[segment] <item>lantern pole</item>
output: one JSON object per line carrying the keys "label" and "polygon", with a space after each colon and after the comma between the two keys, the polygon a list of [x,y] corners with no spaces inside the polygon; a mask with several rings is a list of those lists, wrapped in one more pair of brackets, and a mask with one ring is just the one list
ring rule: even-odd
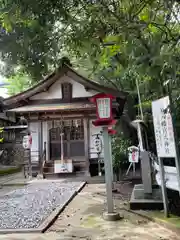
{"label": "lantern pole", "polygon": [[105,220],[114,221],[115,221],[121,218],[120,217],[119,213],[115,212],[114,211],[114,206],[112,188],[112,160],[110,144],[109,139],[109,133],[108,126],[103,126],[103,132],[102,132],[104,144],[104,156],[105,174],[106,187],[107,203],[107,212],[104,213],[103,216]]}
{"label": "lantern pole", "polygon": [[136,77],[136,84],[138,96],[139,106],[141,116],[141,120],[144,120],[143,112],[142,108],[142,104],[141,99],[139,87],[138,79]]}
{"label": "lantern pole", "polygon": [[114,178],[113,175],[113,165],[112,152],[112,138],[110,134],[109,135],[109,146],[110,152],[110,156],[111,162],[110,160],[111,165],[111,169],[112,183],[112,188],[113,186],[113,182]]}
{"label": "lantern pole", "polygon": [[106,186],[107,200],[107,210],[108,214],[110,213],[114,213],[113,195],[112,192],[112,181],[111,164],[111,153],[110,149],[109,138],[108,127],[106,126],[103,127],[103,131],[104,149],[104,155],[105,173]]}
{"label": "lantern pole", "polygon": [[107,212],[104,212],[103,215],[104,219],[107,220],[111,221],[115,221],[120,219],[120,217],[119,213],[115,212],[114,211],[114,206],[112,188],[112,154],[110,142],[109,131],[109,126],[113,126],[116,122],[113,118],[112,113],[112,100],[114,97],[110,95],[107,95],[103,93],[99,94],[98,94],[91,99],[91,103],[92,102],[96,103],[96,108],[97,120],[93,121],[94,126],[102,126],[102,132],[104,147],[104,156],[105,176],[106,187],[107,205]]}

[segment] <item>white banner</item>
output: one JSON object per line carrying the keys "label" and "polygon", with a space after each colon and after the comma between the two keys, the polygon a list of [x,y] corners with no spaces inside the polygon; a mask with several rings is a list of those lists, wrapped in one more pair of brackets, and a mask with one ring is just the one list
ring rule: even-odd
{"label": "white banner", "polygon": [[26,149],[30,149],[32,144],[32,137],[29,135],[27,135],[23,137],[23,141],[22,145],[23,143],[23,148]]}
{"label": "white banner", "polygon": [[130,163],[138,163],[139,161],[139,148],[135,146],[132,146],[128,148],[128,158]]}
{"label": "white banner", "polygon": [[171,115],[169,111],[169,98],[168,96],[152,102],[152,108],[153,118],[155,137],[156,141],[156,145],[158,157],[176,157],[174,134],[173,128],[172,119]]}

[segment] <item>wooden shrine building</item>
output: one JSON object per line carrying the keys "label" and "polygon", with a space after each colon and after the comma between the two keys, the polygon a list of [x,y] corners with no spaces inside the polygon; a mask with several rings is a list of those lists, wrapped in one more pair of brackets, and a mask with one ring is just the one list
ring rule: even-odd
{"label": "wooden shrine building", "polygon": [[[89,98],[94,95],[101,92],[105,93],[109,93],[116,97],[116,101],[113,102],[113,112],[117,117],[122,114],[127,94],[122,91],[118,91],[114,89],[103,86],[82,76],[65,63],[60,68],[31,88],[14,96],[7,98],[3,102],[8,112],[12,112],[16,114],[17,117],[23,117],[27,120],[32,136],[31,158],[32,162],[36,162],[41,165],[42,161],[41,156],[45,150],[46,162],[49,164],[50,172],[53,172],[53,164],[55,160],[61,160],[61,141],[60,134],[64,133],[63,139],[64,159],[72,159],[75,172],[89,173],[89,166],[92,161],[97,159],[97,154],[94,149],[93,142],[93,136],[101,131],[101,127],[94,127],[92,122],[96,117],[94,104],[90,103]],[[103,152],[101,155],[103,159]]]}

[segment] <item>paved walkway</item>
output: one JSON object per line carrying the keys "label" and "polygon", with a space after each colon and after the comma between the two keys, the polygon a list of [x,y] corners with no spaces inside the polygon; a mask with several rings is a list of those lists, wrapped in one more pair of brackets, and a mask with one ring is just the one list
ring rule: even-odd
{"label": "paved walkway", "polygon": [[13,184],[17,184],[21,183],[22,184],[27,182],[28,181],[30,180],[24,178],[23,172],[18,172],[20,173],[16,173],[3,176],[0,176],[0,185]]}
{"label": "paved walkway", "polygon": [[180,237],[177,237],[175,233],[155,223],[146,220],[133,214],[121,209],[125,203],[121,201],[116,200],[117,209],[125,219],[115,222],[108,222],[103,220],[101,216],[105,208],[105,200],[103,194],[105,190],[103,184],[92,184],[86,186],[81,193],[79,193],[58,218],[48,231],[44,234],[22,234],[0,235],[0,240],[46,240],[68,240],[72,239],[76,240],[80,239],[85,240],[153,240],[176,240],[180,239]]}

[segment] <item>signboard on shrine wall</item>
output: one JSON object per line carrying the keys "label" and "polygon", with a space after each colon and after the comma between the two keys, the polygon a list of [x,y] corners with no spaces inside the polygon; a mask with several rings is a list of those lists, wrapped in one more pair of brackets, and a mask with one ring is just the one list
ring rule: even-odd
{"label": "signboard on shrine wall", "polygon": [[172,119],[169,109],[169,97],[165,97],[158,100],[152,102],[152,108],[153,118],[155,137],[156,141],[156,145],[158,157],[164,158],[172,157],[176,157],[174,134],[173,128]]}

